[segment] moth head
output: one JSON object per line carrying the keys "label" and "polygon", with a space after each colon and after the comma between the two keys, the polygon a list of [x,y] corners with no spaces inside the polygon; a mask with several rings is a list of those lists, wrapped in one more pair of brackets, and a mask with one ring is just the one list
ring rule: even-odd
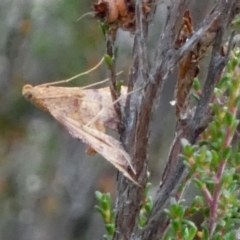
{"label": "moth head", "polygon": [[22,95],[27,99],[31,101],[32,100],[34,95],[33,92],[33,86],[29,84],[25,85],[24,84],[22,91]]}
{"label": "moth head", "polygon": [[28,100],[36,106],[44,111],[49,112],[47,108],[46,109],[45,104],[36,96],[38,95],[36,90],[32,85],[28,84],[27,84],[23,86],[22,91],[22,95]]}

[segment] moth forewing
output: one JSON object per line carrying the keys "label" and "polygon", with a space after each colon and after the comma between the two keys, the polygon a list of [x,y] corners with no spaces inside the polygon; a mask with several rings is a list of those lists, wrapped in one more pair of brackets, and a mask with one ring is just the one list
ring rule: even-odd
{"label": "moth forewing", "polygon": [[135,178],[135,171],[130,163],[130,156],[125,152],[120,143],[115,139],[101,132],[86,126],[80,124],[75,119],[69,118],[65,116],[60,116],[54,113],[54,117],[67,128],[70,134],[75,138],[80,139],[94,149],[119,170],[129,179],[138,185],[139,185],[134,178]]}
{"label": "moth forewing", "polygon": [[[25,98],[41,109],[49,113],[57,120],[66,127],[72,136],[81,140],[90,146],[89,153],[93,153],[96,151],[123,173],[125,176],[138,185],[135,179],[136,177],[136,173],[131,163],[130,157],[123,148],[120,142],[112,137],[105,134],[105,127],[117,130],[118,121],[114,108],[114,102],[113,104],[109,87],[97,89],[89,89],[89,88],[107,81],[108,79],[82,88],[80,87],[56,87],[52,85],[69,82],[78,77],[88,74],[100,66],[103,61],[103,58],[95,67],[85,72],[68,79],[50,83],[42,84],[34,87],[28,84],[23,87],[22,93]],[[121,87],[121,96],[117,101],[124,107],[127,95],[127,87]]]}
{"label": "moth forewing", "polygon": [[[97,89],[84,89],[80,87],[66,87],[44,86],[41,85],[33,87],[30,85],[24,85],[22,92],[23,96],[30,101],[35,105],[41,109],[51,114],[51,112],[56,110],[67,116],[72,117],[77,120],[83,124],[87,124],[91,121],[91,127],[101,126],[96,128],[104,132],[105,128],[101,125],[108,127],[114,130],[117,130],[118,119],[115,112],[113,107],[111,95],[108,87]],[[126,95],[127,88],[123,86],[122,91],[123,96],[127,96]],[[125,104],[126,97],[122,97],[122,104]]]}
{"label": "moth forewing", "polygon": [[[125,162],[126,161],[128,166],[130,167],[134,174],[136,174],[136,172],[134,168],[131,163],[131,159],[130,157],[123,148],[121,143],[112,137],[105,134],[87,126],[83,125],[82,127],[85,132],[93,136],[101,141],[103,141],[112,148],[117,150],[120,155],[121,153],[122,158]],[[118,160],[114,160],[112,161],[117,161],[118,163]]]}
{"label": "moth forewing", "polygon": [[[104,123],[105,126],[110,128],[114,130],[117,130],[117,126],[119,122],[119,120],[116,115],[116,113],[113,105],[117,102],[112,102],[112,99],[111,94],[108,87],[104,88],[98,89],[94,91],[98,91],[99,97],[94,99],[98,100],[101,105],[101,107],[94,114],[94,115],[86,125],[90,126],[96,121],[100,118]],[[121,106],[124,106],[126,101],[127,93],[127,87],[123,86],[121,88],[121,96],[117,101],[121,101]]]}

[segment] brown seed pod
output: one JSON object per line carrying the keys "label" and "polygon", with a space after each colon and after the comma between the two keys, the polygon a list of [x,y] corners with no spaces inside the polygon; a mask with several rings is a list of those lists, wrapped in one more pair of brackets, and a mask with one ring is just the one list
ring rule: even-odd
{"label": "brown seed pod", "polygon": [[97,18],[101,21],[109,23],[113,23],[118,20],[119,14],[119,13],[117,5],[115,1],[113,0],[100,0],[96,3],[93,3],[93,6],[96,18]]}
{"label": "brown seed pod", "polygon": [[116,4],[118,9],[119,15],[121,17],[123,17],[127,15],[128,13],[127,5],[126,4],[126,0],[116,0]]}
{"label": "brown seed pod", "polygon": [[[118,28],[134,33],[135,31],[135,1],[133,0],[98,0],[98,2],[97,3],[93,3],[94,12],[96,17],[97,18],[101,21],[109,24],[111,28],[112,35],[116,36],[115,35]],[[150,12],[149,0],[145,0],[147,1],[143,1],[142,11],[145,16]]]}

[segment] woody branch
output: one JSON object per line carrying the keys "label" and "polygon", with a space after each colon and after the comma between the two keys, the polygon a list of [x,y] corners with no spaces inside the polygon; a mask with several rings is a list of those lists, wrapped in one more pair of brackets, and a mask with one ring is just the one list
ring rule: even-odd
{"label": "woody branch", "polygon": [[[135,43],[133,57],[133,68],[132,66],[129,86],[133,85],[133,90],[143,86],[141,94],[138,92],[132,94],[127,101],[125,112],[125,134],[122,135],[122,140],[132,158],[132,160],[138,174],[138,182],[142,185],[146,184],[147,166],[147,151],[151,113],[158,91],[158,89],[162,88],[164,79],[161,74],[152,74],[154,69],[150,72],[146,55],[146,43],[145,38],[147,34],[144,34],[143,29],[147,29],[146,24],[148,24],[143,18],[141,9],[142,9],[141,1],[136,1],[136,28]],[[118,199],[116,223],[116,230],[115,239],[128,239],[136,229],[138,224],[138,214],[141,207],[141,200],[143,196],[143,190],[127,182],[123,178],[119,181],[118,192]],[[170,17],[165,29],[165,35],[160,39],[166,46],[159,51],[162,51],[162,56],[169,58],[172,48],[173,50],[174,39],[179,29],[181,20],[185,9],[186,9],[186,1],[177,1],[173,4],[174,12],[179,12],[179,16],[170,11]]]}
{"label": "woody branch", "polygon": [[196,44],[200,43],[204,36],[210,29],[216,33],[211,36],[214,44],[211,63],[203,92],[203,96],[198,105],[194,116],[188,125],[179,131],[170,151],[169,158],[175,159],[175,165],[172,169],[171,174],[159,189],[156,195],[154,207],[146,227],[142,230],[138,230],[137,221],[143,194],[143,189],[136,186],[124,178],[120,179],[118,189],[116,227],[117,231],[114,238],[115,239],[135,239],[159,239],[163,234],[166,218],[163,209],[168,206],[168,201],[170,197],[175,195],[180,185],[184,180],[187,175],[186,167],[178,156],[181,151],[180,142],[182,138],[188,139],[190,143],[194,143],[201,132],[207,125],[206,121],[201,120],[206,113],[212,94],[213,89],[226,63],[227,57],[220,57],[220,48],[223,42],[223,33],[234,16],[239,12],[240,4],[237,0],[233,1],[218,1],[215,7],[192,37],[178,51],[174,47],[176,38],[184,12],[187,10],[188,0],[181,0],[173,1],[168,15],[166,24],[160,37],[158,48],[153,66],[149,67],[146,55],[146,50],[145,39],[147,35],[143,33],[143,29],[147,29],[147,22],[143,20],[141,8],[141,0],[136,1],[136,26],[135,45],[133,55],[133,65],[130,76],[129,87],[135,89],[143,87],[141,94],[135,93],[128,97],[124,115],[124,122],[125,130],[121,136],[121,139],[132,158],[133,165],[135,166],[138,174],[138,182],[144,186],[147,179],[147,151],[150,122],[150,117],[157,94],[161,91],[166,78],[180,60],[194,48]]}
{"label": "woody branch", "polygon": [[[119,102],[117,102],[116,101],[119,97],[120,94],[119,94],[117,90],[116,71],[116,57],[114,51],[115,53],[115,40],[113,36],[107,32],[105,38],[106,36],[106,48],[107,54],[111,57],[112,61],[111,67],[110,65],[109,67],[109,71],[110,85],[110,89],[113,102],[116,102],[114,105],[114,109],[120,122],[121,122],[122,117],[121,114],[121,107]],[[120,134],[121,132],[121,126],[119,124],[118,128]]]}

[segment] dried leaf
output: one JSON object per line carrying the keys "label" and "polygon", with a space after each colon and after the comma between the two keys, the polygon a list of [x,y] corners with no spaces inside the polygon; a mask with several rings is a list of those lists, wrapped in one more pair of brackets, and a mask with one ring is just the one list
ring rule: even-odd
{"label": "dried leaf", "polygon": [[[188,111],[190,91],[193,83],[194,78],[199,74],[199,56],[192,51],[180,62],[179,67],[179,74],[176,89],[176,114],[179,120],[179,121],[186,120],[188,117],[189,112]],[[185,44],[188,39],[192,36],[193,32],[193,26],[191,16],[189,11],[186,11],[183,16],[182,25],[176,41],[175,44],[176,44],[176,48],[179,48]]]}
{"label": "dried leaf", "polygon": [[93,3],[94,13],[95,11],[95,17],[99,19],[101,21],[109,23],[113,23],[114,22],[118,19],[119,13],[117,5],[114,0],[100,0],[96,3]]}
{"label": "dried leaf", "polygon": [[[90,153],[98,152],[100,154],[124,174],[124,175],[137,184],[135,175],[136,173],[131,163],[130,157],[123,148],[120,142],[105,133],[105,126],[115,130],[117,129],[118,119],[114,110],[110,92],[108,87],[99,89],[85,89],[77,87],[60,87],[41,85],[37,86],[25,85],[22,91],[24,97],[29,100],[35,105],[41,109],[49,113],[65,127],[74,138],[80,139],[90,147],[89,152]],[[120,102],[122,106],[125,104],[127,93],[127,87],[121,87],[121,97]]]}
{"label": "dried leaf", "polygon": [[[112,32],[115,34],[116,30],[119,28],[133,33],[135,30],[135,1],[133,0],[98,0],[98,2],[93,4],[94,13],[96,18],[103,22],[108,23],[111,27]],[[149,0],[143,1],[143,14],[145,15],[149,13],[150,12],[149,1],[147,1]]]}
{"label": "dried leaf", "polygon": [[[209,29],[208,29],[200,40],[188,55],[183,58],[179,65],[179,73],[177,86],[176,93],[176,114],[178,119],[181,123],[185,124],[186,120],[188,119],[191,112],[189,108],[189,101],[190,91],[195,77],[199,75],[200,70],[199,65],[200,60],[204,57],[204,55],[209,47],[213,44],[214,38],[218,30],[219,25],[215,20]],[[193,35],[194,31],[190,11],[186,11],[183,18],[181,28],[175,43],[177,49],[184,45],[188,39]]]}
{"label": "dried leaf", "polygon": [[135,171],[131,165],[131,160],[128,154],[124,150],[119,142],[115,139],[101,132],[87,126],[81,124],[74,119],[63,116],[54,115],[54,117],[66,127],[71,135],[76,138],[81,139],[85,143],[89,145],[106,159],[111,163],[118,169],[127,177],[134,182]]}

